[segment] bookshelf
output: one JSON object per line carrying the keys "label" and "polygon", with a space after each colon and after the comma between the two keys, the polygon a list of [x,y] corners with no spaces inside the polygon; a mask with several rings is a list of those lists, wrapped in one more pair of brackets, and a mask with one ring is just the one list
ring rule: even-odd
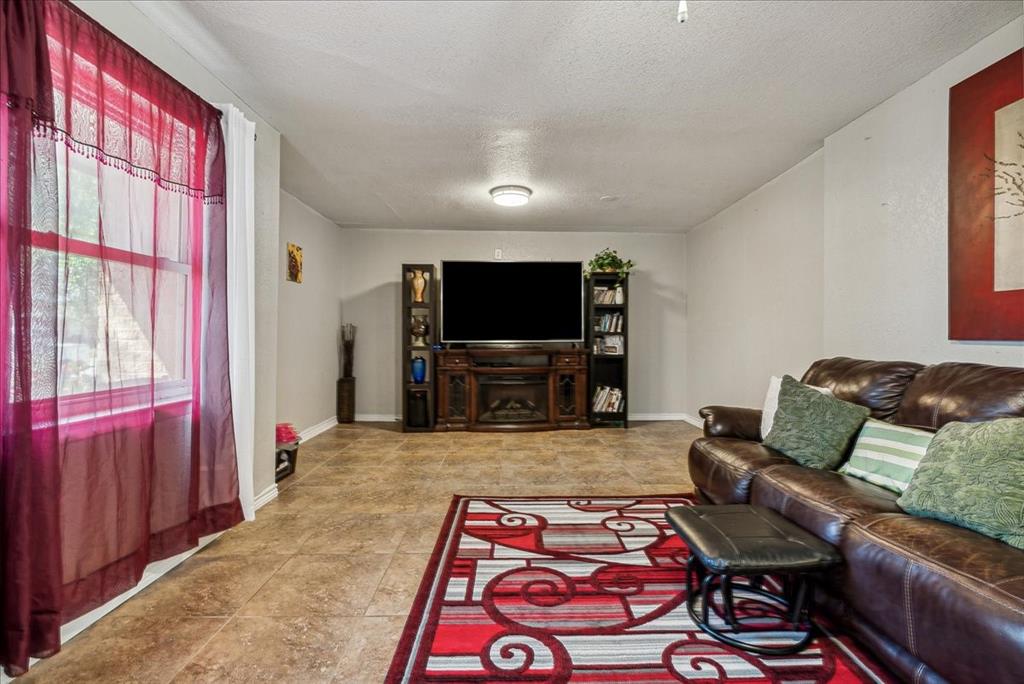
{"label": "bookshelf", "polygon": [[[439,323],[437,295],[438,291],[436,267],[432,264],[402,264],[401,288],[402,352],[400,356],[399,376],[402,389],[402,427],[405,432],[429,431],[435,428],[435,394],[434,390],[435,358],[433,347]],[[417,359],[422,359],[423,375],[421,383],[416,381]]]}
{"label": "bookshelf", "polygon": [[628,390],[628,339],[629,277],[613,273],[594,273],[587,279],[587,340],[590,351],[589,386],[589,409],[590,421],[593,426],[616,426],[627,428]]}

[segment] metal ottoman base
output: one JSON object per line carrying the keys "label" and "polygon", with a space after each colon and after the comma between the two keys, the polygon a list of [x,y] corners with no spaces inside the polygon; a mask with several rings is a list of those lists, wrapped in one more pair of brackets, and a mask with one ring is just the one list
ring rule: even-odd
{"label": "metal ottoman base", "polygon": [[[811,620],[811,607],[813,603],[813,581],[805,575],[797,575],[791,583],[793,590],[790,597],[774,593],[764,588],[764,577],[759,575],[748,578],[749,584],[742,584],[741,591],[763,597],[766,603],[774,608],[785,607],[788,613],[788,620],[793,632],[804,634],[799,640],[784,646],[760,646],[736,637],[741,634],[756,634],[757,630],[742,630],[743,618],[737,617],[734,602],[733,576],[708,573],[696,557],[691,557],[687,564],[687,608],[690,618],[703,631],[723,643],[760,655],[791,655],[804,650],[814,638],[814,626]],[[712,626],[710,618],[715,591],[720,592],[722,599],[723,619],[730,629],[731,634]],[[698,599],[700,603],[699,612],[697,607]]]}
{"label": "metal ottoman base", "polygon": [[[755,654],[769,656],[794,654],[806,648],[814,638],[815,630],[811,617],[814,574],[839,565],[841,559],[836,549],[770,509],[748,505],[698,505],[671,508],[666,514],[667,521],[688,545],[691,554],[687,562],[687,609],[691,619],[700,629],[720,642]],[[773,638],[760,641],[776,641],[780,636],[792,634],[796,640],[782,645],[754,643],[759,632]],[[737,593],[742,597],[742,610],[737,609]],[[779,586],[779,592],[769,590],[770,585]],[[720,597],[720,608],[714,599]],[[746,578],[738,584],[736,578]]]}

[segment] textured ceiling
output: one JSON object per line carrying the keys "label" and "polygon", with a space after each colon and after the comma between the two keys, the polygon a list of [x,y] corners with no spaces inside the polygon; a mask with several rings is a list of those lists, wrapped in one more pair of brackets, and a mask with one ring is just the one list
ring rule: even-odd
{"label": "textured ceiling", "polygon": [[[1021,0],[1001,2],[689,2],[689,23],[675,23],[677,2],[137,2],[138,6],[282,133],[282,186],[339,224],[373,227],[601,230],[683,230],[699,223],[821,147],[823,138],[1022,13]],[[530,185],[535,195],[527,207],[509,210],[490,203],[488,188],[509,182]]]}

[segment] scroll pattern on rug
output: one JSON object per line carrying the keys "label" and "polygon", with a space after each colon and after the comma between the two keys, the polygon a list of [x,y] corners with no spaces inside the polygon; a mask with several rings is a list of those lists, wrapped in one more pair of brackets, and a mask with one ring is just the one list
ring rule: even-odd
{"label": "scroll pattern on rug", "polygon": [[[761,657],[718,643],[695,627],[685,610],[687,548],[664,521],[669,507],[694,504],[688,495],[609,498],[495,498],[455,497],[389,673],[388,682],[885,682],[891,679],[849,640],[831,635],[818,637],[805,652],[789,657]],[[777,634],[765,632],[763,639],[779,638]]]}

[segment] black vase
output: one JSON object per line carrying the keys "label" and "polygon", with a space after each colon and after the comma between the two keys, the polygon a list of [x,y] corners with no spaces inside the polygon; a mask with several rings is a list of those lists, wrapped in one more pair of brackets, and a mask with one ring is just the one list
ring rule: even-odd
{"label": "black vase", "polygon": [[415,428],[424,428],[429,427],[427,401],[428,395],[424,392],[418,391],[409,395],[409,409],[408,426]]}

